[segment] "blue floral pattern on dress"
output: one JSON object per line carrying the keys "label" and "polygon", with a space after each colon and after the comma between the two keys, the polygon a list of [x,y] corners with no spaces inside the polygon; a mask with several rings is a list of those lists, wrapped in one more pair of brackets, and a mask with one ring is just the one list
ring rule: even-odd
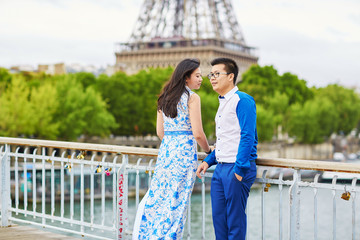
{"label": "blue floral pattern on dress", "polygon": [[[185,134],[192,130],[190,122],[188,104],[189,96],[184,92],[177,106],[178,114],[177,118],[169,118],[163,115],[165,132],[169,131],[173,134],[165,134],[160,147],[157,161],[141,220],[139,232],[139,239],[143,240],[154,239],[182,239],[186,218],[187,209],[194,184],[196,175],[195,174],[197,166],[197,143],[192,134]],[[190,95],[194,92],[189,91]]]}

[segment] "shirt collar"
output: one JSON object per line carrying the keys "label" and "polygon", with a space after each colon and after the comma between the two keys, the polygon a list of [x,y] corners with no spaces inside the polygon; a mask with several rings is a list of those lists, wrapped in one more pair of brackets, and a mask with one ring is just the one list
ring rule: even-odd
{"label": "shirt collar", "polygon": [[185,86],[185,87],[190,93],[191,89],[186,85]]}
{"label": "shirt collar", "polygon": [[237,90],[238,92],[238,88],[236,85],[235,87],[223,96],[219,96],[219,99],[223,99],[228,100],[234,95]]}

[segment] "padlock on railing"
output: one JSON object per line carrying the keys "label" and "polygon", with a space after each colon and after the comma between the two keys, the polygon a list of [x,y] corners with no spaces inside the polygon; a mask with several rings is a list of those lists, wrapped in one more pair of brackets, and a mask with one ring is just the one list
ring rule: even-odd
{"label": "padlock on railing", "polygon": [[81,160],[85,158],[86,154],[86,151],[82,151],[77,155],[77,159],[81,159]]}
{"label": "padlock on railing", "polygon": [[264,192],[268,192],[270,187],[271,187],[271,184],[270,183],[266,183],[266,186],[264,188]]}
{"label": "padlock on railing", "polygon": [[95,172],[96,173],[100,173],[102,170],[102,166],[101,165],[97,165]]}
{"label": "padlock on railing", "polygon": [[350,191],[349,193],[346,189],[346,184],[345,186],[344,189],[345,187],[345,192],[343,193],[342,194],[341,198],[347,201],[349,200],[351,196]]}
{"label": "padlock on railing", "polygon": [[110,176],[110,172],[112,171],[112,168],[105,168],[105,172],[107,176]]}

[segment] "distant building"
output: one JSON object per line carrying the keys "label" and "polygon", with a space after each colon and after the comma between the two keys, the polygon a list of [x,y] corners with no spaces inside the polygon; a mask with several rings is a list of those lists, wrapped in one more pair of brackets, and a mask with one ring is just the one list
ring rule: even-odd
{"label": "distant building", "polygon": [[97,67],[93,65],[83,65],[76,63],[72,63],[74,64],[67,64],[66,67],[66,71],[69,73],[86,72],[94,74],[96,76],[97,76],[105,72],[105,68],[101,67]]}
{"label": "distant building", "polygon": [[12,73],[28,72],[34,72],[35,70],[33,66],[29,65],[16,65],[18,66],[14,66],[10,67],[9,72]]}
{"label": "distant building", "polygon": [[56,64],[39,64],[38,67],[38,72],[43,72],[50,75],[60,75],[68,73],[66,71],[65,64],[63,63],[58,63]]}

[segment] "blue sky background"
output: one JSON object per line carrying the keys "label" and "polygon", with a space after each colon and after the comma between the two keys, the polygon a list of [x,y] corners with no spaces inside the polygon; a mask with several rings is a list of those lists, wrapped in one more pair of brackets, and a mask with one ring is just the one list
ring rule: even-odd
{"label": "blue sky background", "polygon": [[[273,65],[281,73],[290,72],[307,81],[309,87],[313,86],[320,87],[335,83],[350,87],[355,86],[360,87],[360,1],[355,0],[233,0],[233,5],[240,25],[244,33],[246,41],[249,45],[256,47],[260,65]],[[129,38],[138,16],[143,0],[102,0],[0,0],[0,66],[7,67],[14,65],[31,65],[35,67],[39,64],[49,64],[63,62],[67,64],[78,63],[86,65],[104,66],[115,64],[115,43],[125,41]]]}

